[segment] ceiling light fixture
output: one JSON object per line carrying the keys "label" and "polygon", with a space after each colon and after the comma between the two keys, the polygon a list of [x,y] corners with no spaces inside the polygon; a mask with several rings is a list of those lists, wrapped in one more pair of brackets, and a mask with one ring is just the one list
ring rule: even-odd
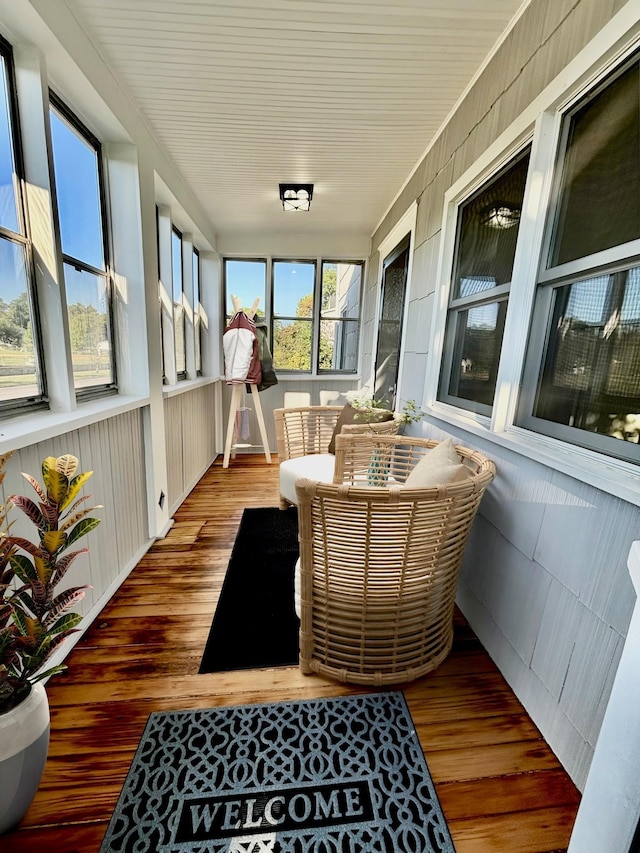
{"label": "ceiling light fixture", "polygon": [[520,219],[520,209],[501,202],[492,205],[485,209],[481,214],[481,223],[491,228],[504,230],[512,227],[518,223]]}
{"label": "ceiling light fixture", "polygon": [[313,184],[285,184],[281,183],[279,186],[279,195],[282,202],[283,208],[286,211],[300,210],[305,211],[309,211],[313,192]]}

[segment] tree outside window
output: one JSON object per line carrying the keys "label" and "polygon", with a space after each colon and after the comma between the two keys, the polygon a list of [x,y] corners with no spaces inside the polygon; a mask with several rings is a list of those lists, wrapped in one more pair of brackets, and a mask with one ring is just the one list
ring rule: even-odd
{"label": "tree outside window", "polygon": [[99,143],[68,109],[52,94],[50,116],[57,209],[64,264],[64,275],[73,370],[74,386],[79,396],[115,387],[115,374],[112,340],[111,288],[107,269],[102,180],[101,151]]}
{"label": "tree outside window", "polygon": [[364,261],[347,261],[276,259],[270,263],[271,274],[268,278],[269,262],[265,259],[228,259],[224,260],[225,308],[227,322],[233,315],[232,295],[236,295],[245,309],[252,307],[256,298],[260,300],[256,317],[267,321],[271,331],[270,340],[275,370],[316,374],[325,373],[356,373],[358,366],[360,309]]}
{"label": "tree outside window", "polygon": [[274,366],[276,370],[309,372],[311,368],[313,341],[313,319],[315,272],[316,268],[315,262],[299,262],[278,260],[273,262],[273,350]]}

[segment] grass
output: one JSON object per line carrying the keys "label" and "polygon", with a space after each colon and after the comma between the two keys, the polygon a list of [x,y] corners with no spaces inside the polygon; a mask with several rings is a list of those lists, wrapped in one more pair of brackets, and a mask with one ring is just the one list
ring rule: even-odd
{"label": "grass", "polygon": [[[0,399],[11,399],[21,395],[12,394],[8,395],[2,393],[2,389],[24,389],[24,395],[38,394],[33,354],[28,350],[21,351],[0,343],[0,367],[9,370],[14,369],[15,373],[9,372],[4,375],[0,375]],[[73,367],[76,380],[91,378],[95,379],[99,378],[109,381],[110,377],[110,368],[103,358],[98,361],[95,355],[90,353],[73,353]]]}

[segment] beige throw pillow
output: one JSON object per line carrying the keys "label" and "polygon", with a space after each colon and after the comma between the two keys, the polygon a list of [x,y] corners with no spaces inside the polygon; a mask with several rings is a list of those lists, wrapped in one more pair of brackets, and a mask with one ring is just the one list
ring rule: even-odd
{"label": "beige throw pillow", "polygon": [[451,438],[447,438],[426,453],[413,469],[403,485],[410,488],[429,488],[462,480],[468,476],[468,471],[461,462]]}

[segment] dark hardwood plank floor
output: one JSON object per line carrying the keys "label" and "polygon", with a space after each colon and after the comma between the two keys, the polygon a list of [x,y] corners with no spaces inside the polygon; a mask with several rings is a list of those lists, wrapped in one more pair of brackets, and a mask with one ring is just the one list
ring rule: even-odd
{"label": "dark hardwood plank floor", "polygon": [[[175,524],[166,538],[152,547],[68,657],[69,670],[48,685],[52,721],[50,749],[43,780],[35,800],[18,829],[0,838],[2,853],[97,853],[149,712],[156,710],[205,707],[323,697],[363,691],[285,668],[198,675],[198,668],[243,507],[277,505],[277,458],[270,467],[261,456],[238,456],[226,470],[216,461],[175,515]],[[458,853],[559,853],[566,850],[580,795],[461,615],[457,613],[454,650],[438,671],[403,687]]]}

